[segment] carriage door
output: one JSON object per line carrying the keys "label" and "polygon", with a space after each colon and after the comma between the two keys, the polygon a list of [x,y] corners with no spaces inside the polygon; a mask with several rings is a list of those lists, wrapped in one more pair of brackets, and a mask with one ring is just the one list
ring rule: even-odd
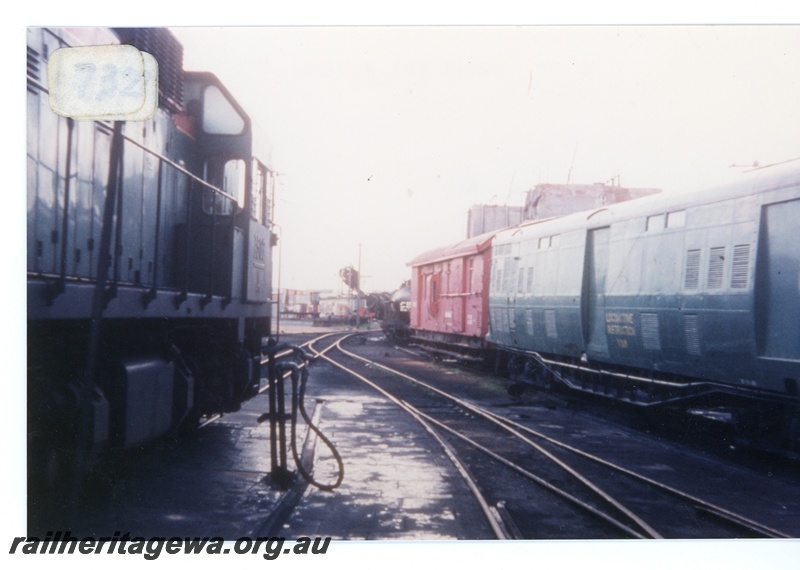
{"label": "carriage door", "polygon": [[507,304],[505,315],[503,317],[503,327],[505,331],[511,335],[512,343],[517,345],[516,332],[516,303],[519,263],[518,250],[519,252],[519,243],[513,243],[511,254],[504,259],[504,281],[503,292],[506,296]]}
{"label": "carriage door", "polygon": [[609,355],[606,333],[605,310],[605,284],[608,267],[609,251],[609,227],[588,230],[587,236],[586,259],[585,269],[586,277],[584,281],[586,288],[584,293],[585,297],[584,329],[586,337],[587,354],[592,355]]}
{"label": "carriage door", "polygon": [[760,237],[758,277],[756,295],[758,342],[760,355],[765,357],[796,360],[800,358],[800,251],[795,240],[788,237],[796,235],[797,222],[800,217],[800,199],[763,206]]}
{"label": "carriage door", "polygon": [[273,173],[258,161],[254,159],[252,178],[250,202],[251,208],[248,232],[249,236],[246,299],[249,302],[267,303],[271,294],[270,282],[271,274],[271,239],[269,225],[269,213],[268,190],[273,182]]}

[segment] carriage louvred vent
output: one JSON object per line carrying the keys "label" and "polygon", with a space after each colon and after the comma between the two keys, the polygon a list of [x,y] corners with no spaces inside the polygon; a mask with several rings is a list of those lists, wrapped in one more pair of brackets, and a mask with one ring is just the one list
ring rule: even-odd
{"label": "carriage louvred vent", "polygon": [[534,330],[533,309],[525,309],[525,317],[526,333],[530,336],[534,336]]}
{"label": "carriage louvred vent", "polygon": [[722,287],[723,283],[723,278],[725,255],[725,247],[715,247],[710,250],[708,281],[708,289],[718,289]]}
{"label": "carriage louvred vent", "polygon": [[556,320],[555,310],[548,309],[544,311],[545,321],[546,334],[548,338],[553,339],[557,339],[557,335]]}
{"label": "carriage louvred vent", "polygon": [[686,258],[685,276],[684,287],[686,289],[697,289],[699,285],[700,265],[700,249],[686,251]]}
{"label": "carriage louvred vent", "polygon": [[742,244],[734,246],[731,281],[731,288],[747,288],[749,268],[750,248],[750,244]]}
{"label": "carriage louvred vent", "polygon": [[40,65],[41,57],[40,53],[28,46],[27,51],[27,75],[31,78],[37,81],[40,80]]}
{"label": "carriage louvred vent", "polygon": [[641,313],[641,321],[642,339],[643,347],[648,350],[661,350],[659,328],[659,319],[657,313]]}
{"label": "carriage louvred vent", "polygon": [[167,28],[117,28],[113,29],[122,43],[133,45],[138,49],[152,55],[158,61],[159,106],[173,112],[180,112],[183,107],[183,87],[184,83],[183,60],[183,47]]}
{"label": "carriage louvred vent", "polygon": [[513,333],[516,331],[516,326],[515,309],[510,307],[508,309],[508,332]]}
{"label": "carriage louvred vent", "polygon": [[699,355],[701,354],[700,345],[699,322],[698,314],[684,315],[684,324],[686,347],[687,352],[691,354]]}

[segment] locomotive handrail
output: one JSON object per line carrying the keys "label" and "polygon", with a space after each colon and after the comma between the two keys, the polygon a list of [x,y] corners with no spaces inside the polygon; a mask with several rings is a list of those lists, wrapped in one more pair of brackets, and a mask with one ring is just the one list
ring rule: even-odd
{"label": "locomotive handrail", "polygon": [[158,289],[159,261],[158,263],[161,226],[162,190],[163,170],[163,163],[159,162],[157,177],[156,212],[156,221],[154,247],[153,268],[153,281],[149,290],[144,296],[142,301],[145,308],[156,298]]}
{"label": "locomotive handrail", "polygon": [[229,199],[234,202],[236,202],[237,198],[225,192],[218,187],[200,178],[183,167],[166,157],[150,149],[133,139],[122,133],[122,137],[129,142],[162,161],[166,163],[177,170],[181,173],[191,178],[196,182],[220,195]]}
{"label": "locomotive handrail", "polygon": [[[113,127],[113,123],[121,123],[125,121],[115,121],[93,120],[96,127],[119,138],[121,145],[120,152],[129,143],[158,161],[158,182],[156,192],[156,209],[155,232],[157,237],[154,244],[154,271],[152,283],[142,298],[142,303],[145,308],[156,298],[157,292],[161,287],[158,283],[158,269],[159,236],[161,232],[161,209],[163,198],[163,178],[166,174],[165,166],[171,167],[177,175],[185,177],[188,191],[185,198],[190,201],[193,194],[204,189],[211,191],[212,204],[216,204],[218,195],[222,201],[230,201],[234,206],[238,202],[237,198],[189,171],[183,166]],[[117,286],[120,281],[120,253],[118,249],[121,238],[121,224],[116,224],[116,231],[113,239],[117,244],[112,249],[112,261],[109,284],[105,297],[106,304],[116,296]],[[50,303],[65,290],[66,277],[66,239],[61,249],[61,271],[57,281],[49,292]],[[210,257],[211,269],[208,273],[208,281],[202,305],[207,305],[213,297],[214,290],[213,251],[215,243],[215,223],[212,223],[211,236],[212,255]],[[176,284],[179,291],[175,304],[179,306],[188,297],[188,262],[187,271],[183,276],[183,284]],[[27,75],[29,90],[36,90],[44,94],[49,94],[49,90],[37,79]],[[69,188],[72,176],[68,174],[65,181],[66,186],[63,224],[66,225],[68,214]],[[121,220],[123,216],[121,200],[116,202],[116,219]],[[190,235],[192,223],[189,206],[187,213],[187,231]],[[187,235],[187,244],[186,259],[188,260],[192,241]],[[230,291],[223,302],[223,306],[230,302]],[[212,221],[217,219],[217,207],[212,213]],[[68,169],[72,162],[68,156],[67,163]],[[235,215],[230,215],[230,221],[234,223]],[[68,125],[73,121],[67,117]],[[69,136],[68,144],[73,137]]]}

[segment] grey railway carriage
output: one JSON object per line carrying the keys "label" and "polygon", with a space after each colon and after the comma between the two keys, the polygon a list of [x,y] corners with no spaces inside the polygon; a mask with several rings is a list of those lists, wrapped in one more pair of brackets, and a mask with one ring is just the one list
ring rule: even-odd
{"label": "grey railway carriage", "polygon": [[508,351],[512,371],[529,380],[547,383],[556,380],[575,388],[644,405],[704,401],[722,405],[747,404],[729,408],[755,419],[765,429],[777,427],[785,444],[797,448],[800,429],[800,250],[797,240],[800,217],[800,169],[793,167],[767,168],[745,175],[747,182],[695,194],[646,198],[564,217],[525,224],[501,232],[494,238],[490,302],[490,341]]}
{"label": "grey railway carriage", "polygon": [[[129,448],[196,422],[201,415],[234,410],[259,390],[261,340],[270,334],[271,256],[272,235],[270,208],[273,178],[268,155],[260,147],[249,117],[222,84],[211,74],[182,71],[182,47],[166,29],[56,29],[28,29],[27,256],[29,473],[34,480],[80,449],[90,455],[107,448]],[[150,120],[112,123],[74,120],[56,115],[48,106],[47,59],[57,49],[68,45],[121,43],[132,43],[159,61],[159,109]]]}

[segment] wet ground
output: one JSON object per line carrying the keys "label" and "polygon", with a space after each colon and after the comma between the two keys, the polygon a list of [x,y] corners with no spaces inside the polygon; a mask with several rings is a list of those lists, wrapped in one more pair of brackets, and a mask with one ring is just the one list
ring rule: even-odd
{"label": "wet ground", "polygon": [[[423,429],[398,408],[325,362],[314,363],[305,403],[310,412],[317,406],[322,430],[343,456],[345,475],[342,485],[333,491],[324,491],[297,481],[289,494],[270,482],[269,423],[258,424],[257,418],[269,408],[266,393],[246,403],[239,412],[225,416],[192,435],[159,442],[138,451],[125,453],[94,474],[89,491],[92,500],[82,502],[70,527],[75,535],[103,537],[118,531],[144,536],[202,536],[234,539],[244,536],[329,536],[335,539],[471,539],[492,538],[471,498],[461,478]],[[338,466],[323,443],[317,439],[314,478],[324,483],[335,481]],[[43,518],[29,528],[29,535],[42,534],[51,527],[45,506]],[[302,446],[306,430],[298,433],[298,445]],[[289,468],[295,467],[289,454]]]}
{"label": "wet ground", "polygon": [[[313,365],[306,405],[310,410],[318,407],[322,432],[333,441],[344,459],[345,479],[340,487],[330,492],[297,483],[288,494],[269,482],[269,427],[255,420],[268,408],[265,394],[247,403],[239,413],[227,415],[194,435],[161,442],[116,460],[113,470],[96,473],[91,491],[94,500],[81,505],[77,523],[71,526],[75,535],[112,536],[115,530],[143,536],[219,536],[234,540],[243,536],[328,536],[349,542],[363,540],[414,541],[414,549],[380,549],[377,554],[351,550],[342,543],[330,550],[347,554],[346,563],[357,567],[360,560],[384,564],[386,556],[436,565],[517,563],[521,560],[547,566],[593,561],[607,567],[668,567],[668,561],[678,557],[712,567],[727,560],[727,567],[752,567],[751,562],[774,568],[788,568],[798,552],[799,541],[675,541],[653,543],[608,541],[530,542],[521,550],[510,542],[491,549],[483,542],[459,543],[460,548],[430,551],[425,544],[442,545],[441,539],[488,539],[492,537],[459,475],[419,425],[381,397],[322,361]],[[323,482],[335,480],[337,467],[328,449],[317,441],[314,477]],[[283,321],[284,342],[327,332],[325,328]],[[39,528],[29,528],[29,535],[52,528],[45,521]],[[626,558],[637,562],[624,564]]]}

